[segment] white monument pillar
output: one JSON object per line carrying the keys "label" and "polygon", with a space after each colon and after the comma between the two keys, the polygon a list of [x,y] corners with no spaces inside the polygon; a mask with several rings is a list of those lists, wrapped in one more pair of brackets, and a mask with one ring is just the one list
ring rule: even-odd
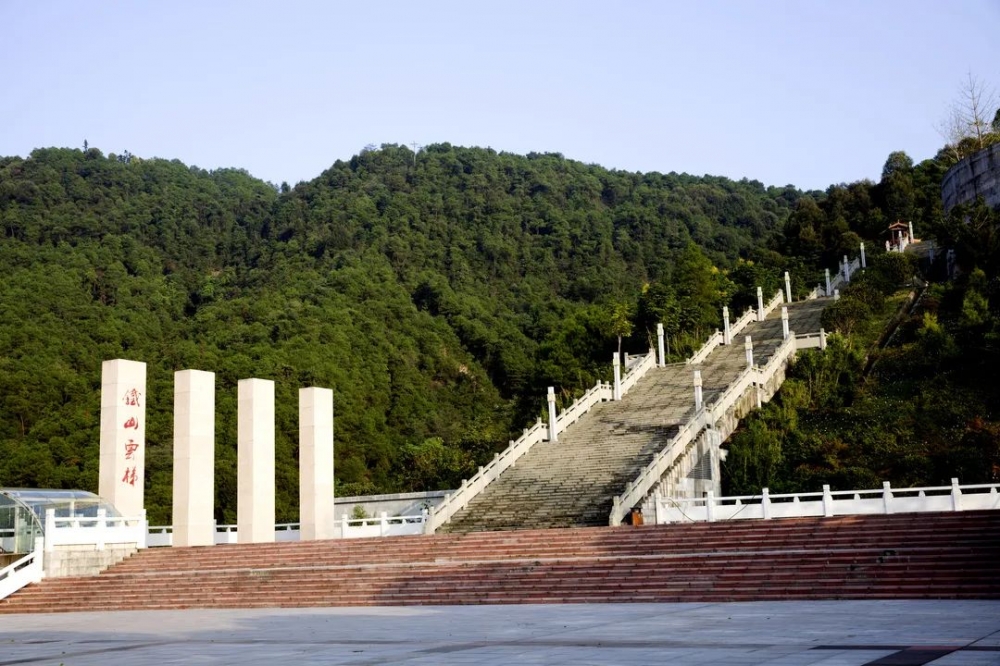
{"label": "white monument pillar", "polygon": [[749,368],[753,367],[753,348],[751,336],[747,335],[749,336],[745,336],[745,345],[744,343],[747,366]]}
{"label": "white monument pillar", "polygon": [[617,401],[622,399],[621,382],[621,369],[619,356],[616,352],[613,356],[613,372],[614,376],[613,395],[613,400]]}
{"label": "white monument pillar", "polygon": [[694,372],[694,379],[693,377],[695,396],[695,408],[696,412],[701,410],[703,406],[703,392],[701,371],[696,369]]}
{"label": "white monument pillar", "polygon": [[662,323],[658,323],[657,326],[658,348],[659,367],[665,367],[665,355],[664,332],[664,328]]}
{"label": "white monument pillar", "polygon": [[144,471],[146,384],[146,363],[118,359],[102,362],[101,421],[99,465],[99,495],[114,506],[125,517],[136,517],[142,515],[144,508]]}
{"label": "white monument pillar", "polygon": [[866,269],[866,259],[865,246],[862,241],[860,244],[860,264],[862,269]]}
{"label": "white monument pillar", "polygon": [[238,381],[238,459],[237,518],[238,543],[274,542],[275,530],[275,440],[274,381],[260,379],[244,379]]}
{"label": "white monument pillar", "polygon": [[757,314],[757,318],[758,322],[763,322],[765,318],[763,296],[762,288],[758,286],[757,289],[757,301],[758,305]]}
{"label": "white monument pillar", "polygon": [[299,460],[300,482],[299,496],[300,508],[300,540],[334,539],[334,401],[333,390],[326,388],[310,387],[299,389]]}
{"label": "white monument pillar", "polygon": [[173,546],[213,546],[215,536],[214,515],[215,373],[196,370],[183,370],[174,373],[173,502]]}
{"label": "white monument pillar", "polygon": [[789,335],[789,326],[788,309],[785,305],[781,309],[782,328],[783,334],[783,339],[787,339]]}
{"label": "white monument pillar", "polygon": [[830,272],[829,267],[825,269],[825,281],[826,285],[825,294],[828,298],[832,294],[831,289],[831,285]]}
{"label": "white monument pillar", "polygon": [[785,289],[785,299],[788,304],[792,303],[792,295],[790,281],[790,276],[788,271],[785,271],[784,275]]}
{"label": "white monument pillar", "polygon": [[727,306],[723,306],[723,310],[724,336],[724,344],[728,345],[731,344],[732,340],[729,311]]}
{"label": "white monument pillar", "polygon": [[[554,442],[558,441],[557,422],[556,406],[555,401],[554,387],[549,386],[547,392],[548,414],[548,440]],[[617,367],[616,370],[616,392],[618,389],[618,384]]]}

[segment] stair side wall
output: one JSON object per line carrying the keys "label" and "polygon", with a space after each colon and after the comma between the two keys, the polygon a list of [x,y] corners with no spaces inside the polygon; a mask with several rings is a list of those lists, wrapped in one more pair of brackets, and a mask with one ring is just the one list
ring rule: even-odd
{"label": "stair side wall", "polygon": [[[751,385],[728,411],[713,424],[713,430],[704,429],[686,448],[684,453],[644,498],[642,505],[643,514],[653,518],[655,510],[655,496],[683,498],[699,498],[711,491],[717,496],[721,496],[721,444],[727,440],[737,428],[740,421],[758,406],[758,397],[761,404],[771,400],[786,378],[787,361],[762,385]],[[691,473],[697,469],[707,468],[711,470],[710,478],[695,478],[703,475]]]}
{"label": "stair side wall", "polygon": [[44,552],[44,573],[46,577],[93,576],[134,554],[137,550],[136,544],[105,544],[104,549],[99,549],[92,545],[74,545],[56,546],[53,550]]}

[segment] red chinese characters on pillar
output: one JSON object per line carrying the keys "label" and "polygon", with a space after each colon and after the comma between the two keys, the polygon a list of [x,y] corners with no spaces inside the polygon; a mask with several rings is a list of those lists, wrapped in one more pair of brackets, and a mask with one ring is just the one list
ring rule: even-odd
{"label": "red chinese characters on pillar", "polygon": [[140,407],[141,405],[141,393],[137,389],[133,388],[127,391],[123,399],[125,405],[129,406]]}
{"label": "red chinese characters on pillar", "polygon": [[[137,460],[137,454],[142,442],[128,437],[124,445],[124,460],[133,462],[133,466],[126,466],[121,482],[128,485],[135,486],[138,479]],[[124,406],[132,408],[141,408],[142,394],[138,389],[133,387],[125,392],[122,399]],[[141,412],[136,411],[136,415],[131,415],[122,422],[122,428],[126,431],[132,430],[138,432],[140,428],[139,416]]]}
{"label": "red chinese characters on pillar", "polygon": [[125,473],[122,479],[122,482],[130,485],[135,486],[136,481],[137,477],[136,467],[134,466],[131,468],[126,468]]}
{"label": "red chinese characters on pillar", "polygon": [[126,451],[125,460],[134,460],[134,455],[138,448],[139,448],[139,444],[130,438],[125,445],[125,453]]}

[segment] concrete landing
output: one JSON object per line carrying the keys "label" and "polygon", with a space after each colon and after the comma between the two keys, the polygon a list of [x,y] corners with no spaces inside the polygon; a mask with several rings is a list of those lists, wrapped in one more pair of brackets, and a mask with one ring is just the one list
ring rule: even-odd
{"label": "concrete landing", "polygon": [[878,664],[956,666],[1000,665],[1000,601],[831,601],[692,604],[610,604],[302,609],[152,611],[5,616],[0,624],[0,666],[15,664],[93,666],[112,664],[337,664],[478,665],[538,664],[705,665],[861,666]]}

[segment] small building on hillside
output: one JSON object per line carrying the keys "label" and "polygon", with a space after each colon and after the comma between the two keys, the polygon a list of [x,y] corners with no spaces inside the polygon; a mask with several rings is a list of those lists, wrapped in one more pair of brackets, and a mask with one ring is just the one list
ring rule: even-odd
{"label": "small building on hillside", "polygon": [[896,221],[888,227],[889,238],[886,242],[886,250],[902,252],[910,243],[914,242],[912,224],[912,222]]}

